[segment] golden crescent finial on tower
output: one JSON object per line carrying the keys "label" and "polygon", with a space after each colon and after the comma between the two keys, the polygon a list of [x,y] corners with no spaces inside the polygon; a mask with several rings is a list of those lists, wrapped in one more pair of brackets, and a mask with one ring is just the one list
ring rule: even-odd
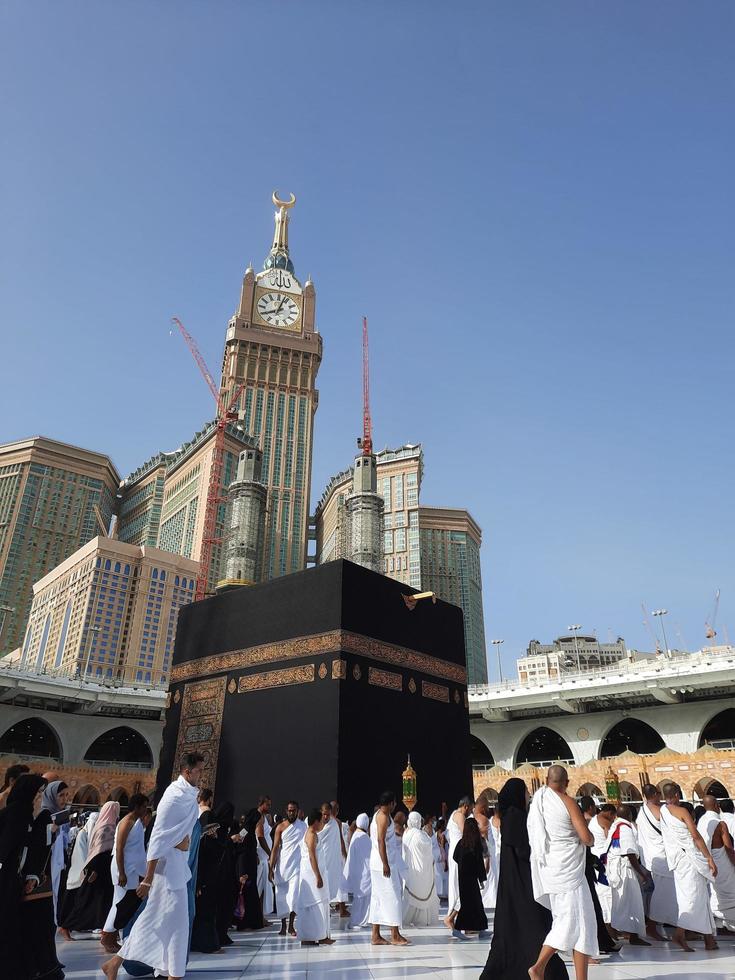
{"label": "golden crescent finial on tower", "polygon": [[296,201],[296,196],[292,193],[290,194],[291,200],[289,201],[284,201],[278,198],[278,192],[274,190],[272,197],[273,204],[277,207],[287,209],[293,207]]}

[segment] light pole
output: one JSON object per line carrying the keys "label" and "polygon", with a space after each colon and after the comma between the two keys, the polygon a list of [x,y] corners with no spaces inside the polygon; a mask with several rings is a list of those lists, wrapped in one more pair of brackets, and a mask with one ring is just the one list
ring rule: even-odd
{"label": "light pole", "polygon": [[498,664],[500,684],[503,680],[501,657],[501,647],[504,642],[504,639],[493,639],[491,642],[496,648]]}
{"label": "light pole", "polygon": [[665,630],[664,617],[668,611],[665,609],[652,610],[652,616],[660,618],[664,643],[664,653],[666,657],[670,656]]}
{"label": "light pole", "polygon": [[567,627],[568,631],[572,632],[574,640],[574,646],[577,663],[577,669],[579,673],[581,670],[580,658],[579,653],[577,637],[577,632],[582,628],[580,624],[574,624]]}
{"label": "light pole", "polygon": [[93,634],[102,632],[102,628],[97,626],[90,626],[87,630],[86,642],[87,648],[82,677],[83,680],[86,675],[88,670],[92,644],[92,636],[89,634]]}

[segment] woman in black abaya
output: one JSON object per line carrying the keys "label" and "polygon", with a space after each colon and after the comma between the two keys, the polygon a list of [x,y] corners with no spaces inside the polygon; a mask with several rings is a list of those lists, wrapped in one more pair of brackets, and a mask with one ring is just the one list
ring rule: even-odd
{"label": "woman in black abaya", "polygon": [[262,905],[257,886],[258,856],[257,850],[258,844],[255,831],[261,817],[260,811],[256,809],[251,809],[245,819],[243,828],[246,832],[237,857],[237,874],[244,899],[244,913],[241,919],[236,919],[238,930],[251,929],[260,929],[264,927]]}
{"label": "woman in black abaya", "polygon": [[[63,968],[56,955],[55,935],[56,929],[54,914],[51,875],[51,839],[58,830],[53,823],[52,815],[65,808],[67,786],[61,781],[54,781],[46,786],[42,800],[40,812],[33,822],[26,857],[22,867],[22,875],[25,882],[20,911],[20,942],[24,956],[26,973],[19,975],[37,980],[64,980]],[[10,806],[13,795],[12,791],[7,801]]]}
{"label": "woman in black abaya", "polygon": [[482,846],[482,840],[477,821],[472,817],[468,817],[465,821],[462,838],[457,842],[452,858],[458,865],[458,877],[460,905],[452,933],[455,938],[466,939],[463,933],[472,932],[484,933],[489,926],[484,909],[480,887],[480,883],[487,879]]}
{"label": "woman in black abaya", "polygon": [[236,871],[236,845],[230,840],[235,831],[234,806],[229,801],[219,805],[214,811],[212,818],[213,822],[218,823],[217,841],[221,854],[217,874],[217,892],[218,898],[216,914],[216,922],[220,945],[224,947],[233,944],[228,931],[233,922],[233,914],[238,895],[238,887]]}
{"label": "woman in black abaya", "polygon": [[16,780],[9,794],[7,806],[0,811],[0,923],[0,968],[3,976],[20,978],[26,976],[22,944],[19,940],[21,925],[21,902],[25,883],[21,868],[31,836],[31,830],[35,814],[34,810],[40,809],[41,793],[47,782],[40,776],[22,773]]}
{"label": "woman in black abaya", "polygon": [[[191,947],[192,952],[213,953],[221,949],[217,928],[216,916],[218,900],[218,877],[223,851],[217,840],[217,831],[211,808],[200,813],[199,822],[202,827],[202,833],[199,849],[195,898],[195,915],[192,932]],[[230,906],[230,913],[234,905],[234,899]]]}
{"label": "woman in black abaya", "polygon": [[[528,980],[528,970],[535,963],[544,940],[551,928],[552,920],[551,912],[536,902],[533,895],[530,864],[530,847],[526,823],[529,798],[525,783],[520,779],[514,778],[507,781],[499,795],[497,810],[501,823],[500,871],[491,950],[480,980]],[[556,953],[546,967],[545,980],[559,980],[568,976],[566,966]]]}

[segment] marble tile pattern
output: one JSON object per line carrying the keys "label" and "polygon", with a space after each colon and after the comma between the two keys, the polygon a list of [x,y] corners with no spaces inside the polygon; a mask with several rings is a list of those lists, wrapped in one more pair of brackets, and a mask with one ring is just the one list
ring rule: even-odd
{"label": "marble tile pattern", "polygon": [[[224,953],[212,955],[193,954],[185,977],[203,980],[330,980],[397,980],[410,977],[414,980],[476,980],[486,962],[488,940],[453,941],[442,926],[404,931],[414,944],[409,948],[371,947],[368,930],[345,931],[345,921],[332,916],[332,936],[338,941],[331,947],[301,949],[298,941],[276,937],[277,923],[259,933],[231,934],[235,944]],[[699,947],[694,954],[684,954],[665,944],[656,944],[649,948],[626,948],[590,969],[589,980],[669,980],[735,980],[735,936],[719,938],[721,950],[707,954]],[[101,980],[100,964],[107,958],[95,939],[81,939],[73,943],[59,943],[58,950],[61,961],[66,964],[66,980]],[[570,978],[574,972],[569,962]],[[128,976],[121,969],[120,978]]]}

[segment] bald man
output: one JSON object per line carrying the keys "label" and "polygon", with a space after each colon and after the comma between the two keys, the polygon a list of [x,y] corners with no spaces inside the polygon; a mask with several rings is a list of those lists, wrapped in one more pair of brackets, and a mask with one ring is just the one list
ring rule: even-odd
{"label": "bald man", "polygon": [[719,803],[714,795],[706,794],[702,802],[706,811],[697,823],[697,828],[710,851],[717,869],[717,874],[711,889],[711,908],[717,924],[731,931],[735,931],[735,853],[733,849],[733,839],[721,812]]}
{"label": "bald man", "polygon": [[545,939],[537,961],[528,971],[531,980],[543,980],[547,964],[557,951],[572,951],[576,980],[587,980],[589,960],[599,955],[596,918],[592,900],[585,876],[586,849],[594,840],[579,806],[567,793],[569,780],[566,770],[559,764],[548,769],[546,784],[535,793],[531,803],[528,819],[528,829],[531,852],[531,868],[534,899],[552,911],[552,927]]}
{"label": "bald man", "polygon": [[693,817],[687,808],[681,805],[681,788],[671,781],[663,786],[662,793],[665,802],[660,807],[662,832],[668,863],[674,874],[678,913],[674,940],[684,951],[693,952],[686,939],[686,931],[703,934],[705,949],[713,950],[718,948],[714,938],[715,926],[710,904],[709,885],[717,877],[717,868],[705,842],[694,823]]}

